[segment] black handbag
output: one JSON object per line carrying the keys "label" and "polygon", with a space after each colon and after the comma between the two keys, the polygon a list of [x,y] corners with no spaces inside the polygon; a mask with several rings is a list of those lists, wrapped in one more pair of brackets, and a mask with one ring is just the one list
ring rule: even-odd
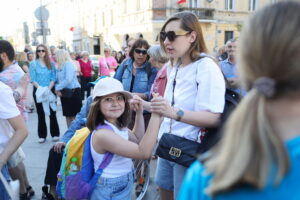
{"label": "black handbag", "polygon": [[64,98],[71,98],[73,94],[74,90],[74,89],[65,88],[61,90],[61,94],[63,95],[60,95]]}
{"label": "black handbag", "polygon": [[161,138],[159,142],[159,144],[156,150],[156,155],[164,159],[175,162],[186,167],[188,167],[196,160],[198,151],[200,147],[200,143],[190,140],[184,138],[173,134],[168,133],[164,133]]}

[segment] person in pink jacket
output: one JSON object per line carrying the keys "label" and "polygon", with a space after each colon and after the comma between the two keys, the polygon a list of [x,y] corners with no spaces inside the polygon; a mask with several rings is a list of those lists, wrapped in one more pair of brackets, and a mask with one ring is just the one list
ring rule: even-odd
{"label": "person in pink jacket", "polygon": [[107,47],[107,48],[104,49],[104,57],[101,57],[99,63],[99,76],[113,76],[115,72],[115,70],[118,65],[117,61],[116,60],[112,55],[111,57],[111,49]]}

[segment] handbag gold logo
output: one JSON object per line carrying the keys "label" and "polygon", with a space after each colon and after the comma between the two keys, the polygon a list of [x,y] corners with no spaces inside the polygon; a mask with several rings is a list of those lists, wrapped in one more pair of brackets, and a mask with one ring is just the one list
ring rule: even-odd
{"label": "handbag gold logo", "polygon": [[169,154],[178,158],[178,156],[179,158],[181,154],[181,150],[177,148],[173,147],[171,147],[169,153]]}

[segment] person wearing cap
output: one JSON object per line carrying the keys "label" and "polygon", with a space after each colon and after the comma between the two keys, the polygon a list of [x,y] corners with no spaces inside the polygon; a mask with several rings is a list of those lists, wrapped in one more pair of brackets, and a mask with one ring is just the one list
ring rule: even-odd
{"label": "person wearing cap", "polygon": [[[92,105],[93,100],[92,96],[89,96],[86,101],[86,102],[81,108],[80,112],[78,113],[68,129],[64,134],[60,141],[56,142],[52,148],[50,149],[47,164],[46,172],[44,180],[43,192],[43,196],[46,197],[50,198],[52,197],[56,197],[56,192],[57,174],[59,171],[61,163],[63,152],[63,150],[67,143],[73,136],[75,134],[76,130],[81,129],[81,128],[86,126],[86,120],[90,107],[91,103]],[[99,80],[105,77],[106,76],[98,78],[95,82],[89,82],[89,85],[94,86],[98,83]],[[49,184],[49,189],[48,187]]]}
{"label": "person wearing cap", "polygon": [[[90,200],[109,199],[112,197],[116,200],[121,200],[131,199],[131,195],[134,181],[133,172],[133,166],[132,159],[149,159],[156,142],[160,123],[160,115],[156,114],[152,114],[146,134],[144,134],[143,106],[141,100],[132,97],[131,93],[125,91],[121,82],[113,78],[108,77],[99,80],[94,89],[93,96],[93,102],[90,108],[87,120],[87,127],[91,130],[95,130],[92,134],[91,143],[91,152],[94,163],[95,172],[104,158],[105,153],[109,152],[114,155],[109,165],[104,169],[102,174],[91,196]],[[131,110],[129,104],[130,98],[133,98],[132,104],[136,114],[135,124],[133,130],[129,130],[127,126],[131,119]],[[103,129],[96,130],[97,125],[109,125],[113,130]]]}

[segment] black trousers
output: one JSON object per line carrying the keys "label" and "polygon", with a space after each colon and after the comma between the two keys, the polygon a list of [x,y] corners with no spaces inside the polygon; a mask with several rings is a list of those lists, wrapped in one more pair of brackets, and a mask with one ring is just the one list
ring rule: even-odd
{"label": "black trousers", "polygon": [[45,184],[48,185],[55,186],[57,182],[57,175],[60,169],[61,162],[62,160],[63,152],[62,150],[62,153],[58,153],[54,152],[53,146],[49,151],[49,155],[47,165],[46,173],[44,181]]}
{"label": "black trousers", "polygon": [[[37,89],[35,87],[33,91],[33,96],[37,111],[38,117],[38,134],[39,138],[46,138],[47,136],[47,128],[46,124],[45,115],[43,108],[42,103],[37,103],[35,93]],[[52,137],[60,135],[59,128],[56,116],[56,111],[53,111],[50,107],[50,133]]]}
{"label": "black trousers", "polygon": [[81,99],[84,100],[85,92],[86,90],[87,92],[87,98],[89,97],[91,92],[91,88],[88,84],[90,81],[91,83],[92,78],[90,77],[85,77],[81,76]]}

